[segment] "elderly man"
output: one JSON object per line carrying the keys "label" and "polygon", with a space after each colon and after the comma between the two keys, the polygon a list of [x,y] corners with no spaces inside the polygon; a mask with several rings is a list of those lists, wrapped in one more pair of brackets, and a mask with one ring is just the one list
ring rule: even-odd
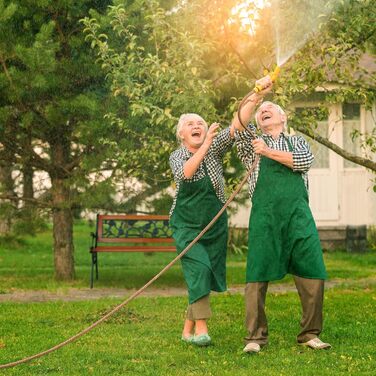
{"label": "elderly man", "polygon": [[[259,162],[249,181],[250,195],[252,202],[252,211],[250,216],[245,298],[246,306],[246,325],[248,333],[245,339],[246,346],[243,351],[247,353],[257,353],[268,342],[268,327],[264,308],[268,282],[282,279],[287,273],[292,274],[301,300],[302,310],[301,331],[297,338],[298,343],[314,349],[330,348],[329,344],[321,341],[318,337],[322,330],[322,313],[324,286],[324,281],[327,277],[319,237],[308,203],[308,184],[307,173],[314,159],[307,142],[300,136],[289,136],[284,134],[287,118],[281,107],[271,102],[263,102],[255,114],[256,123],[262,132],[262,136],[254,140],[235,116],[233,123],[236,129],[235,137],[239,156],[248,170],[253,163],[257,154],[261,156]],[[260,93],[252,95],[242,111],[242,123],[248,124],[257,105],[271,89],[273,84],[268,76],[256,82],[263,88]],[[249,126],[255,131],[255,127]]]}

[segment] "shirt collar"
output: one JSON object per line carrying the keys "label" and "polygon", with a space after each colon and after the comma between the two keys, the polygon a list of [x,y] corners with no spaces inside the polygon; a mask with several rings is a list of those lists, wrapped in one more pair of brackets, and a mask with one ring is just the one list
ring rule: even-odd
{"label": "shirt collar", "polygon": [[194,153],[190,152],[182,143],[180,150],[181,149],[183,155],[186,157],[190,158],[193,154]]}
{"label": "shirt collar", "polygon": [[276,141],[280,139],[281,137],[285,137],[285,136],[284,132],[280,132],[280,133],[277,138],[273,138],[273,136],[265,133],[262,134],[262,138],[263,137]]}

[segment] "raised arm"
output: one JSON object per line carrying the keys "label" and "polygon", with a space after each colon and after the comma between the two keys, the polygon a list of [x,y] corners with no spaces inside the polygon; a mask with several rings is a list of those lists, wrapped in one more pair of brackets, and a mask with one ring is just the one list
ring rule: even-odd
{"label": "raised arm", "polygon": [[219,126],[216,122],[209,127],[205,140],[198,150],[194,153],[192,157],[185,162],[183,169],[185,179],[190,179],[196,172],[200,164],[203,160],[209,149],[212,143],[215,136],[217,135]]}
{"label": "raised arm", "polygon": [[230,126],[220,131],[216,137],[215,137],[211,146],[211,151],[215,153],[222,159],[226,152],[230,150],[234,143],[235,139],[234,132],[235,134],[233,125]]}
{"label": "raised arm", "polygon": [[[272,90],[273,83],[269,75],[264,77],[257,81],[256,80],[256,84],[263,88],[260,92],[251,94],[244,104],[240,110],[240,117],[242,122],[246,127],[250,121],[259,102],[261,102],[264,96]],[[241,132],[245,131],[245,129],[239,121],[238,113],[236,113],[234,117],[232,122],[232,126],[237,130]]]}

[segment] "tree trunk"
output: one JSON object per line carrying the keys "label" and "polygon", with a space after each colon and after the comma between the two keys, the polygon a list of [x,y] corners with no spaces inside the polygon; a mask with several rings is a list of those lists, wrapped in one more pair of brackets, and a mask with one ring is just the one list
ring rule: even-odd
{"label": "tree trunk", "polygon": [[[0,201],[0,235],[6,235],[11,232],[13,215],[14,211],[14,207],[12,206],[16,203],[9,201]],[[0,165],[0,188],[3,193],[7,196],[11,197],[16,196],[14,189],[14,182],[12,176],[12,168],[11,164],[4,163]]]}
{"label": "tree trunk", "polygon": [[32,201],[28,199],[33,199],[34,197],[33,176],[34,172],[32,166],[28,164],[25,164],[23,168],[23,198],[25,198],[25,208],[26,206],[30,206],[34,205],[29,201]]}
{"label": "tree trunk", "polygon": [[[55,173],[57,174],[52,174],[51,179],[52,187],[51,187],[53,207],[52,211],[53,221],[54,252],[55,276],[56,280],[71,280],[75,278],[74,261],[73,226],[73,221],[71,199],[71,191],[68,176],[65,176],[61,169]],[[59,167],[65,165],[69,160],[69,145],[60,139],[60,143],[57,142],[51,146],[51,159],[54,165]]]}
{"label": "tree trunk", "polygon": [[368,159],[354,154],[349,152],[348,152],[329,140],[328,138],[320,136],[320,135],[314,132],[310,129],[303,126],[301,127],[297,126],[296,129],[300,132],[309,137],[333,151],[345,159],[352,162],[356,164],[367,168],[371,170],[375,173],[376,171],[376,163],[372,159]]}
{"label": "tree trunk", "polygon": [[70,189],[66,182],[62,179],[56,178],[52,180],[53,212],[53,224],[54,252],[55,276],[56,280],[71,280],[75,278],[74,261],[73,227],[73,222],[72,211],[70,205]]}
{"label": "tree trunk", "polygon": [[32,165],[29,163],[25,163],[22,168],[23,176],[23,189],[22,196],[23,198],[22,219],[24,222],[30,224],[29,228],[30,234],[34,234],[36,227],[33,223],[37,214],[35,209],[35,205],[32,201],[34,197],[33,177],[34,173]]}

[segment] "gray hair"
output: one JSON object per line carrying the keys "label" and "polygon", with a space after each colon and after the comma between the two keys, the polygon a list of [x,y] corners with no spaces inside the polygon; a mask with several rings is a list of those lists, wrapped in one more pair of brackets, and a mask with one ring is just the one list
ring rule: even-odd
{"label": "gray hair", "polygon": [[207,131],[208,127],[208,126],[205,120],[199,115],[195,113],[184,113],[186,114],[182,114],[179,119],[176,128],[176,138],[179,143],[181,143],[181,139],[180,134],[181,129],[185,122],[187,118],[188,117],[193,115],[196,116],[200,117],[204,122]]}
{"label": "gray hair", "polygon": [[267,105],[273,105],[278,111],[281,115],[285,115],[285,120],[283,124],[283,131],[286,131],[287,127],[287,116],[285,112],[282,108],[282,107],[277,104],[270,101],[265,101],[259,106],[255,114],[255,121],[257,125],[258,126],[259,126],[257,118],[257,116],[262,106],[266,104]]}

